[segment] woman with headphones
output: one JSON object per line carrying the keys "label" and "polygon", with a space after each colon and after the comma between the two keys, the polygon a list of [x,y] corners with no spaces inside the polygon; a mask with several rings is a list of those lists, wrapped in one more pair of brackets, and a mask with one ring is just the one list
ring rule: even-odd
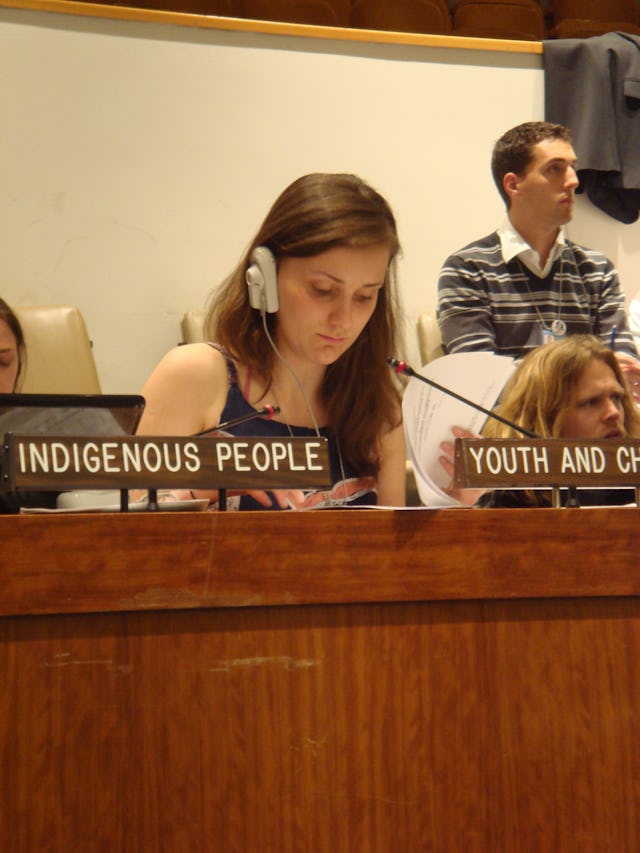
{"label": "woman with headphones", "polygon": [[394,264],[400,248],[395,219],[387,202],[360,178],[349,174],[309,174],[293,182],[276,200],[239,264],[216,293],[207,318],[208,343],[186,345],[174,349],[163,358],[141,391],[147,402],[138,433],[149,435],[192,435],[256,411],[269,403],[280,410],[272,420],[253,419],[228,431],[235,435],[307,436],[320,435],[328,439],[332,488],[312,493],[290,492],[251,492],[235,498],[236,508],[251,509],[369,504],[404,505],[405,457],[400,391],[385,359],[398,349],[398,313]]}

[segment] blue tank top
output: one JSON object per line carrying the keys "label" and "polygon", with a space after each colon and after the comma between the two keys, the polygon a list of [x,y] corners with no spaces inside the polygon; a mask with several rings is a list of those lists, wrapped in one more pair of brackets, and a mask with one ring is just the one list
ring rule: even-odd
{"label": "blue tank top", "polygon": [[[305,500],[302,508],[336,507],[343,505],[375,505],[377,501],[377,485],[374,477],[358,475],[342,456],[342,461],[336,440],[327,428],[320,428],[320,434],[328,440],[328,447],[332,487],[328,490],[315,490],[305,491]],[[280,437],[298,436],[303,437],[316,437],[316,431],[312,428],[289,425],[272,420],[258,418],[232,427],[220,434],[251,437],[259,436]],[[224,355],[227,364],[229,383],[228,395],[220,419],[220,424],[257,411],[247,402],[239,386],[236,365],[227,352],[218,344],[209,344]],[[228,510],[260,510],[269,509],[256,501],[249,494],[238,497],[228,497]],[[274,500],[272,509],[280,509]]]}

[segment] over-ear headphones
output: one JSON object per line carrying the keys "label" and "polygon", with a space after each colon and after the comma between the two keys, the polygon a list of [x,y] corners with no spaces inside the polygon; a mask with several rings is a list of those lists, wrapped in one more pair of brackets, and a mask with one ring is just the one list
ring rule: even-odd
{"label": "over-ear headphones", "polygon": [[271,251],[266,246],[259,246],[253,250],[250,259],[250,265],[246,272],[245,279],[248,287],[250,306],[263,312],[270,313],[277,312],[279,307],[276,264],[275,259]]}

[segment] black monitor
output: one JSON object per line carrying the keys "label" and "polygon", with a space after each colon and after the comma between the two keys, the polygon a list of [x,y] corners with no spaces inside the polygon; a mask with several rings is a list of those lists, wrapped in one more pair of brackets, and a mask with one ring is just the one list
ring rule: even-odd
{"label": "black monitor", "polygon": [[141,395],[91,395],[69,394],[0,394],[0,440],[5,434],[28,435],[108,436],[129,435],[134,434],[146,402]]}

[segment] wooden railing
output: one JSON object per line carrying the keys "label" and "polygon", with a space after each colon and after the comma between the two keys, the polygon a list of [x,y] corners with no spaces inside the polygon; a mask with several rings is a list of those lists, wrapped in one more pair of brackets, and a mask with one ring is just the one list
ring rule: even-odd
{"label": "wooden railing", "polygon": [[0,0],[0,6],[73,15],[110,18],[120,20],[156,22],[181,26],[310,38],[424,47],[534,54],[542,54],[542,42],[536,42],[499,39],[458,37],[454,36],[388,32],[379,30],[362,30],[343,27],[314,26],[299,24],[219,17],[81,2],[74,0]]}

